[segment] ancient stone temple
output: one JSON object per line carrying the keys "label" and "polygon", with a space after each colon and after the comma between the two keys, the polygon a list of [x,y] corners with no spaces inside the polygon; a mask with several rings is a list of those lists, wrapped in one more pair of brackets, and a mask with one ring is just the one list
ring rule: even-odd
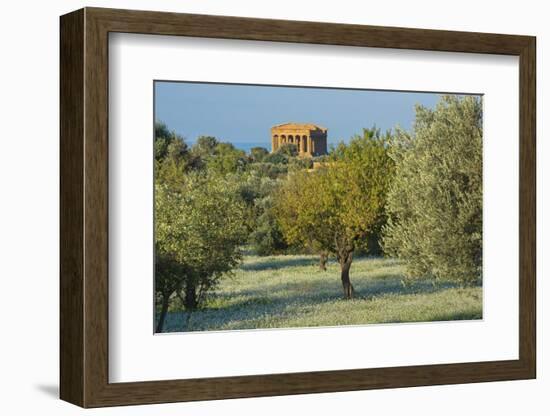
{"label": "ancient stone temple", "polygon": [[300,156],[317,156],[327,154],[327,129],[313,124],[286,123],[272,127],[271,132],[272,152],[275,152],[281,145],[289,143],[296,145]]}

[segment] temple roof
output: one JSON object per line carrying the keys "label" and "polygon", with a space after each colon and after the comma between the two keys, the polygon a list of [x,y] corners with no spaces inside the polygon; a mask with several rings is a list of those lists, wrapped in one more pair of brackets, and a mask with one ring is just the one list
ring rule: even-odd
{"label": "temple roof", "polygon": [[298,123],[288,122],[290,123],[285,123],[277,125],[272,127],[272,129],[288,129],[295,130],[293,129],[300,130],[317,130],[326,131],[327,129],[321,126],[309,123]]}

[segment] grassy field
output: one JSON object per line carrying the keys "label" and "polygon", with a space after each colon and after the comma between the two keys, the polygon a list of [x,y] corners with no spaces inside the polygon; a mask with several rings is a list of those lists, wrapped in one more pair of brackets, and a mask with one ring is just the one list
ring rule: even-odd
{"label": "grassy field", "polygon": [[362,324],[480,319],[482,315],[482,287],[460,288],[446,281],[434,286],[431,281],[417,281],[407,286],[402,285],[403,265],[393,259],[361,258],[354,260],[351,270],[351,279],[356,291],[356,298],[348,301],[343,299],[338,264],[330,261],[327,271],[319,271],[317,264],[318,258],[314,256],[297,255],[293,256],[272,256],[268,257],[246,256],[243,263],[232,278],[225,279],[205,308],[189,316],[186,312],[170,311],[166,319],[165,332],[296,327],[350,325]]}

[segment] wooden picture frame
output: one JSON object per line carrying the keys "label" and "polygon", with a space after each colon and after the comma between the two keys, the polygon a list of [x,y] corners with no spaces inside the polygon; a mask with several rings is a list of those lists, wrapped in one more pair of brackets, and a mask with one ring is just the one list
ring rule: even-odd
{"label": "wooden picture frame", "polygon": [[[60,85],[61,136],[60,199],[60,395],[62,399],[83,407],[93,407],[328,392],[536,378],[536,292],[535,287],[536,213],[535,141],[536,115],[535,63],[536,43],[535,37],[323,23],[92,8],[86,8],[62,16],[60,20]],[[108,374],[108,99],[108,36],[110,32],[286,42],[509,55],[518,56],[520,69],[519,114],[520,125],[519,232],[519,360],[514,360],[297,373],[122,383],[109,383]]]}

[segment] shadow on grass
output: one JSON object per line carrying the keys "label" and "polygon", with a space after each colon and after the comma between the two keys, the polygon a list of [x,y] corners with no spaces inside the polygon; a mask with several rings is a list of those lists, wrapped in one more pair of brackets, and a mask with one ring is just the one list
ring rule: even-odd
{"label": "shadow on grass", "polygon": [[[402,283],[402,275],[394,273],[389,273],[380,277],[367,279],[351,279],[354,286],[356,298],[370,300],[376,297],[397,294],[401,295],[420,294],[428,294],[452,288],[459,287],[451,282],[445,282],[434,285],[432,280],[418,280],[409,285],[405,286]],[[289,298],[285,293],[303,293],[299,297],[307,298],[311,298],[319,295],[324,298],[328,297],[334,300],[342,299],[342,287],[340,281],[340,274],[334,274],[334,280],[305,280],[300,282],[292,281],[285,282],[274,285],[270,285],[264,289],[247,289],[239,292],[240,295],[250,298],[254,298],[266,296],[273,299],[280,297]],[[219,298],[229,302],[234,294],[229,293],[219,295]]]}
{"label": "shadow on grass", "polygon": [[[291,281],[263,288],[243,290],[236,293],[224,293],[217,296],[208,308],[194,312],[188,322],[189,315],[186,311],[169,313],[166,320],[165,332],[180,332],[233,329],[235,326],[239,329],[247,329],[254,328],[254,322],[260,320],[275,320],[290,317],[295,313],[295,308],[306,310],[326,303],[342,301],[346,302],[342,296],[339,275],[335,275],[334,280],[307,280],[299,282]],[[378,297],[398,295],[430,294],[456,287],[450,283],[446,283],[435,285],[430,281],[418,281],[408,286],[403,286],[401,282],[402,275],[397,274],[387,274],[380,278],[372,279],[363,278],[357,279],[354,283],[356,290],[356,300],[368,302]],[[437,321],[468,319],[479,319],[480,316],[464,313],[437,316],[432,320]],[[290,264],[296,264],[295,261],[310,261],[310,258],[288,259]],[[276,263],[280,266],[281,262]]]}
{"label": "shadow on grass", "polygon": [[240,265],[240,269],[246,271],[260,271],[272,269],[281,269],[287,267],[307,266],[311,265],[312,266],[317,264],[318,260],[310,256],[290,256],[287,258],[280,258],[266,257],[264,258],[260,257],[253,262],[248,263]]}
{"label": "shadow on grass", "polygon": [[226,325],[237,322],[248,322],[264,318],[276,319],[286,317],[291,315],[290,309],[296,306],[304,308],[338,300],[332,293],[325,293],[315,292],[304,294],[297,294],[281,297],[275,297],[266,295],[252,296],[249,291],[245,299],[235,302],[228,306],[213,308],[207,308],[194,312],[188,322],[189,312],[169,312],[166,318],[165,332],[178,331],[198,331],[212,329],[223,329]]}
{"label": "shadow on grass", "polygon": [[457,287],[455,284],[447,282],[434,285],[432,281],[426,280],[420,280],[406,286],[402,284],[400,275],[394,275],[388,279],[381,279],[372,281],[356,290],[357,297],[361,297],[368,300],[378,297],[388,295],[393,295],[397,294],[401,295],[424,294],[430,294]]}

